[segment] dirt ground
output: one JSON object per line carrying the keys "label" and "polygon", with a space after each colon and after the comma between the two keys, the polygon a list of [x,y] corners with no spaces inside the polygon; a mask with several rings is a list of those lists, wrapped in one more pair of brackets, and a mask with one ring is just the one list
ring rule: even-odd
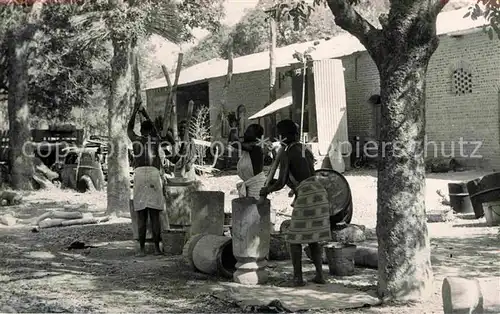
{"label": "dirt ground", "polygon": [[[0,312],[169,312],[238,313],[242,311],[233,301],[222,298],[206,288],[227,280],[193,272],[180,257],[157,257],[135,258],[129,219],[119,218],[103,224],[45,229],[37,233],[31,232],[29,225],[4,226],[0,224],[0,245],[1,249],[0,270]],[[458,219],[453,222],[428,224],[431,237],[433,267],[435,278],[435,292],[430,302],[400,307],[396,305],[349,310],[341,313],[442,313],[441,292],[442,279],[446,276],[482,277],[499,276],[498,259],[500,251],[499,227],[486,227],[483,219]],[[57,207],[63,204],[88,203],[88,211],[98,215],[104,212],[106,204],[106,193],[94,193],[80,194],[68,191],[53,190],[33,192],[25,197],[25,205],[0,207],[0,215],[10,213],[19,218],[26,218],[39,215],[44,209]],[[345,175],[353,191],[354,215],[352,223],[364,225],[368,228],[374,228],[376,223],[376,171],[351,171]],[[445,209],[435,190],[441,190],[447,195],[447,183],[474,178],[483,174],[476,172],[459,172],[446,174],[428,174],[426,201],[428,210]],[[329,277],[330,282],[340,283],[366,291],[376,287],[376,270],[357,269],[356,275],[351,277]],[[233,192],[237,179],[235,175],[227,174],[203,179],[205,188],[224,191],[226,195],[226,210],[230,211],[230,200],[236,197]],[[289,214],[291,199],[287,197],[287,190],[271,196],[272,207],[277,210],[277,226],[286,217],[278,214]],[[271,284],[279,285],[291,277],[291,270],[288,263],[270,263]],[[77,240],[96,247],[80,250],[67,250],[68,245]],[[312,276],[313,266],[305,261],[306,277]]]}

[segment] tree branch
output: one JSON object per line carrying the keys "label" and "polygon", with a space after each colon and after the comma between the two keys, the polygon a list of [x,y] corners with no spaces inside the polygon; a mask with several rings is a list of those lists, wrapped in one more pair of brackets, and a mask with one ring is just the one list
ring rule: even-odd
{"label": "tree branch", "polygon": [[434,0],[434,6],[433,10],[436,17],[439,13],[440,13],[443,8],[449,1],[450,0]]}
{"label": "tree branch", "polygon": [[335,24],[347,31],[359,39],[362,44],[366,47],[368,51],[375,51],[377,46],[375,44],[381,36],[382,32],[361,16],[347,0],[327,0],[327,4],[335,17]]}

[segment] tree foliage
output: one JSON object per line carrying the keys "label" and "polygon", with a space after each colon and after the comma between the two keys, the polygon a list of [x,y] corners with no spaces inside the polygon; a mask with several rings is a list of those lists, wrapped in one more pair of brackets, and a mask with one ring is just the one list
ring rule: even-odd
{"label": "tree foliage", "polygon": [[[273,7],[278,10],[283,10],[277,15],[278,21],[277,47],[280,47],[297,43],[333,37],[345,31],[335,24],[332,12],[325,2],[317,2],[312,7],[308,2],[294,1],[261,0],[254,9],[250,10],[236,25],[230,28],[226,26],[221,27],[220,32],[211,33],[185,54],[184,66],[189,66],[215,58],[227,58],[227,49],[228,33],[233,37],[234,56],[238,57],[267,50],[269,46],[269,28],[266,19],[269,15],[264,11]],[[389,11],[389,0],[356,0],[354,7],[361,16],[376,27],[380,27],[379,16]],[[470,3],[466,0],[457,0],[449,3],[443,10],[452,10],[467,6]]]}
{"label": "tree foliage", "polygon": [[[124,11],[111,10],[107,0],[93,0],[78,4],[61,4],[44,6],[43,11],[42,22],[35,38],[36,45],[32,47],[32,56],[29,60],[29,102],[32,113],[41,118],[61,120],[65,119],[73,108],[92,106],[96,99],[95,93],[107,88],[109,81],[111,49],[108,41],[110,33],[105,21],[121,27],[120,31],[127,34],[134,34],[141,38],[146,37],[151,34],[157,34],[173,42],[178,43],[192,40],[192,29],[198,27],[205,28],[211,31],[216,31],[220,25],[219,21],[223,14],[223,2],[219,0],[185,0],[179,3],[163,0],[136,1],[137,5]],[[1,5],[0,11],[0,93],[6,97],[8,81],[5,55],[5,31],[11,27],[16,27],[20,22],[23,12],[29,9],[29,5]],[[146,58],[141,54],[141,65],[147,66]]]}
{"label": "tree foliage", "polygon": [[85,31],[85,25],[76,26],[69,22],[75,9],[68,5],[47,6],[44,16],[35,57],[30,60],[31,75],[29,93],[31,108],[36,115],[51,118],[62,118],[68,115],[73,107],[86,107],[90,106],[95,92],[108,85],[109,79],[109,69],[108,62],[110,55],[109,47],[97,43],[90,45],[80,45],[78,35]]}
{"label": "tree foliage", "polygon": [[[245,14],[237,24],[231,28],[227,27],[222,27],[220,32],[212,33],[202,40],[185,54],[185,65],[189,66],[215,58],[227,58],[227,42],[230,35],[233,39],[233,53],[235,57],[261,52],[268,49],[270,37],[268,19],[270,15],[274,15],[278,22],[277,47],[324,38],[331,38],[344,30],[335,25],[332,14],[328,7],[321,5],[313,7],[302,1],[298,2],[276,1],[260,1],[256,7]],[[387,8],[386,0],[369,1],[364,0],[359,3],[362,14],[367,16],[370,21],[377,21],[378,16]]]}
{"label": "tree foliage", "polygon": [[[108,82],[108,69],[105,65],[110,54],[103,45],[90,45],[83,47],[76,39],[78,34],[85,31],[85,26],[76,27],[69,22],[75,11],[75,5],[58,5],[44,6],[39,27],[34,39],[35,44],[32,48],[31,56],[28,60],[29,71],[28,94],[29,103],[32,113],[39,117],[50,119],[60,119],[66,117],[73,107],[86,107],[90,104],[94,91]],[[5,59],[0,61],[0,88],[2,93],[7,94],[8,78],[7,64]],[[8,22],[2,25],[4,31],[11,27],[15,27],[21,21],[14,14]],[[14,8],[8,7],[1,7],[1,15],[12,14]],[[1,36],[2,47],[6,47],[6,36]],[[14,10],[15,14],[21,13]]]}
{"label": "tree foliage", "polygon": [[491,40],[496,35],[500,40],[500,5],[498,1],[490,0],[477,0],[477,3],[473,6],[469,7],[469,10],[464,17],[469,17],[474,20],[479,19],[477,18],[481,17],[485,18],[490,24],[483,28],[488,35]]}
{"label": "tree foliage", "polygon": [[187,67],[210,60],[214,58],[220,58],[226,55],[226,45],[221,44],[228,41],[231,30],[232,29],[226,26],[221,26],[218,31],[210,34],[206,37],[201,40],[197,45],[187,51],[184,55],[183,62],[183,66]]}

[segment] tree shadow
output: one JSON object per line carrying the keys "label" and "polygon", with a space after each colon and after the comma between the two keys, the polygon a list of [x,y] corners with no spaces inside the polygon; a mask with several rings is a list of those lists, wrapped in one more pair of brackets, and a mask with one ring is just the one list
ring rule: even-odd
{"label": "tree shadow", "polygon": [[[103,224],[46,229],[38,233],[31,233],[27,230],[8,231],[0,230],[2,258],[0,262],[0,282],[8,294],[1,299],[29,299],[32,305],[12,306],[19,312],[46,312],[63,311],[67,312],[110,311],[157,311],[161,309],[170,312],[231,312],[238,313],[242,310],[228,300],[220,301],[209,293],[201,294],[199,288],[209,285],[215,285],[232,280],[194,272],[181,256],[135,258],[130,224]],[[496,236],[473,236],[467,238],[445,237],[431,239],[433,269],[438,281],[444,276],[456,275],[463,277],[499,276],[500,272],[495,262],[498,258],[498,240]],[[375,291],[377,282],[377,270],[357,268],[353,277],[328,277],[328,281],[363,291]],[[284,282],[292,279],[292,266],[290,261],[270,263],[270,285],[280,286]],[[67,250],[67,245],[77,240],[97,247],[81,250]],[[306,258],[303,263],[305,279],[314,276],[314,267]],[[380,313],[380,310],[365,308],[364,313]],[[56,304],[56,298],[63,298],[69,300]],[[411,245],[424,245],[417,240]],[[328,266],[324,264],[324,272],[328,272]],[[72,302],[72,298],[79,301]]]}
{"label": "tree shadow", "polygon": [[[0,237],[5,241],[0,245],[3,257],[0,263],[0,282],[4,288],[10,291],[9,298],[15,298],[15,294],[23,294],[22,299],[29,299],[30,305],[22,307],[18,304],[10,306],[17,311],[28,312],[51,312],[55,311],[72,312],[104,311],[108,308],[127,312],[136,309],[140,311],[157,311],[162,308],[169,312],[207,312],[207,306],[198,300],[199,295],[195,293],[193,287],[228,279],[214,277],[195,272],[187,265],[181,256],[136,258],[134,254],[135,242],[128,240],[133,237],[129,226],[94,225],[76,227],[48,229],[38,233],[30,233],[26,230],[20,230],[13,234],[0,233]],[[80,250],[67,250],[67,246],[75,239],[97,247]],[[60,303],[60,307],[47,309],[41,305],[52,303],[50,298],[43,295],[57,296],[70,301]],[[25,286],[30,293],[21,292],[15,286]],[[212,312],[220,312],[219,304],[214,304]],[[71,307],[73,303],[83,304],[87,307]],[[37,297],[44,302],[39,303],[30,301]],[[79,302],[71,302],[72,298],[77,298]]]}
{"label": "tree shadow", "polygon": [[435,272],[442,276],[456,276],[468,278],[473,277],[479,277],[500,276],[500,270],[497,265],[498,257],[498,237],[495,235],[471,235],[465,238],[455,237],[446,237],[434,238],[431,240],[432,248],[432,264]]}

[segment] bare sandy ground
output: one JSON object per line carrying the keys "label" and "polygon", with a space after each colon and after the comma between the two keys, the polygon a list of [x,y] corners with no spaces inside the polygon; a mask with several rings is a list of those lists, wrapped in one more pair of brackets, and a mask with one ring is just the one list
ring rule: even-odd
{"label": "bare sandy ground", "polygon": [[[0,226],[0,290],[0,312],[203,312],[207,313],[242,312],[231,300],[221,300],[210,291],[203,288],[225,280],[194,272],[186,266],[180,257],[148,257],[140,259],[134,257],[130,221],[126,219],[118,219],[105,224],[47,229],[32,234],[27,226],[8,227]],[[432,248],[432,260],[435,277],[435,294],[427,303],[400,307],[396,305],[344,311],[349,313],[442,313],[440,286],[444,277],[458,275],[468,277],[500,276],[500,271],[497,264],[500,251],[498,227],[484,227],[484,220],[457,220],[452,222],[428,224]],[[374,229],[376,222],[376,171],[359,171],[346,174],[353,192],[354,212],[353,223],[365,225]],[[42,205],[47,202],[68,203],[88,203],[90,211],[98,213],[104,211],[106,204],[106,193],[79,194],[69,191],[36,191],[25,197],[28,202]],[[428,175],[426,200],[427,210],[444,209],[436,192],[439,188],[447,195],[447,183],[478,177],[481,173],[473,172]],[[373,289],[376,285],[376,271],[359,269],[355,277],[329,277],[329,281],[343,284],[362,289]],[[237,180],[236,176],[227,175],[218,177],[203,178],[206,189],[221,190],[226,193],[226,209],[230,210],[230,200],[236,196],[231,194]],[[272,206],[279,212],[290,213],[288,191],[282,191],[272,196]],[[290,267],[273,266],[271,283],[278,283],[291,277]],[[77,240],[96,247],[82,250],[67,250],[68,244]],[[306,261],[307,277],[312,274],[312,265]],[[10,207],[0,207],[0,214],[11,211]]]}

